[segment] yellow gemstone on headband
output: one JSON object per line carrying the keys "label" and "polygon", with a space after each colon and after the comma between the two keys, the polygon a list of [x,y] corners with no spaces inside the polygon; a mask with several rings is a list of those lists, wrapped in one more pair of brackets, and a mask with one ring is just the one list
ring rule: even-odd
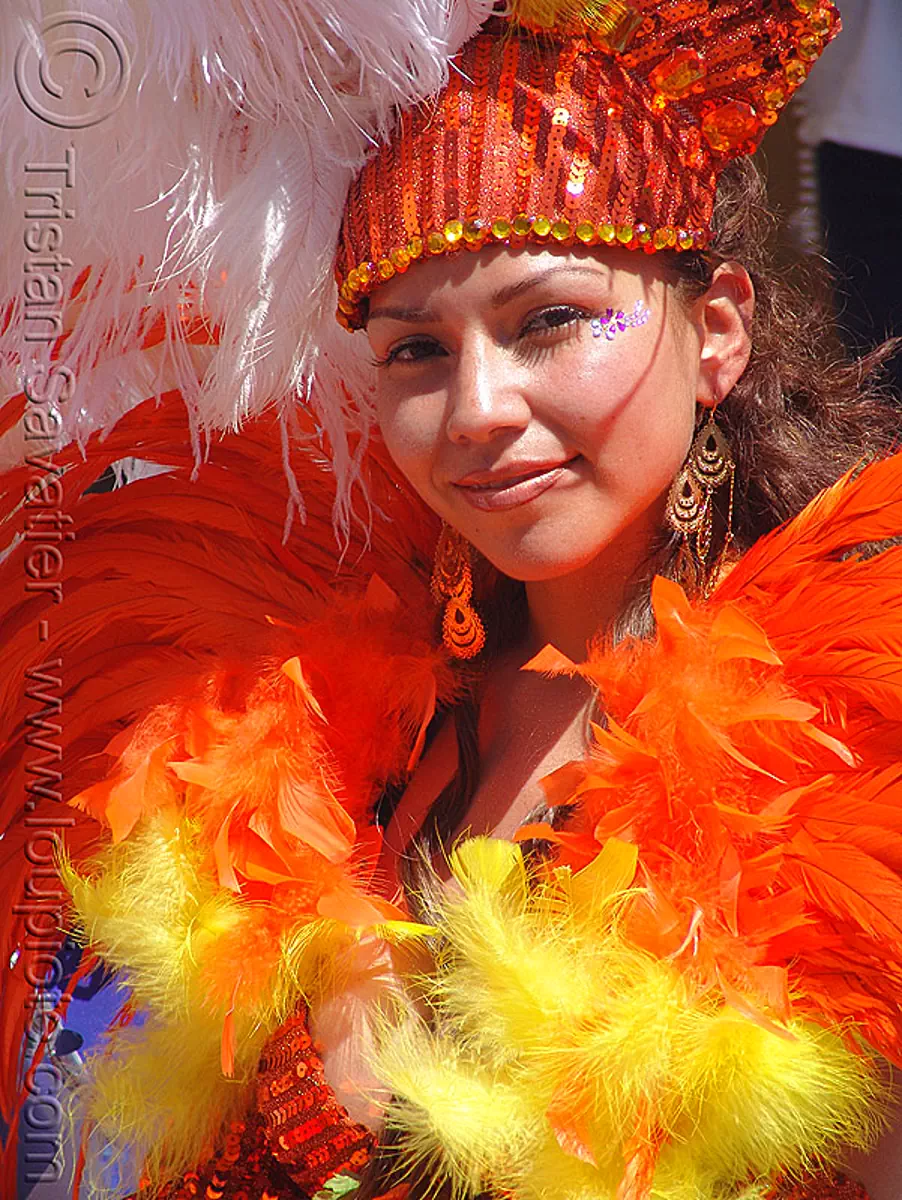
{"label": "yellow gemstone on headband", "polygon": [[652,235],[646,225],[640,223],[635,226],[635,233],[640,244],[645,245],[651,241]]}
{"label": "yellow gemstone on headband", "polygon": [[625,245],[632,241],[634,234],[634,230],[632,224],[618,224],[615,228],[616,239],[621,243]]}
{"label": "yellow gemstone on headband", "polygon": [[392,278],[395,274],[395,268],[389,259],[381,259],[378,264],[378,272],[381,279],[386,280]]}
{"label": "yellow gemstone on headband", "polygon": [[792,86],[796,87],[803,83],[807,76],[808,72],[808,68],[798,59],[789,59],[784,66],[784,72],[787,80]]}
{"label": "yellow gemstone on headband", "polygon": [[539,215],[533,223],[533,233],[538,237],[547,237],[551,232],[552,225],[549,218]]}
{"label": "yellow gemstone on headband", "polygon": [[526,237],[533,229],[533,220],[524,214],[519,214],[514,220],[512,224],[513,233],[520,237]]}
{"label": "yellow gemstone on headband", "polygon": [[448,244],[443,234],[436,231],[428,233],[426,242],[428,250],[431,254],[440,254],[446,249]]}
{"label": "yellow gemstone on headband", "polygon": [[698,51],[680,47],[657,65],[649,74],[648,81],[657,94],[653,103],[656,108],[664,107],[658,100],[673,100],[682,98],[688,95],[694,85],[704,78],[706,70]]}
{"label": "yellow gemstone on headband", "polygon": [[773,87],[765,90],[763,94],[763,98],[767,108],[774,109],[781,107],[785,102],[786,98],[784,90],[778,87]]}
{"label": "yellow gemstone on headband", "polygon": [[575,235],[580,241],[586,244],[590,244],[595,240],[596,236],[594,225],[589,222],[581,222],[576,226]]}
{"label": "yellow gemstone on headband", "polygon": [[817,35],[812,33],[801,37],[798,44],[798,52],[801,58],[810,61],[817,59],[821,52],[822,48],[822,41]]}
{"label": "yellow gemstone on headband", "polygon": [[424,246],[423,240],[420,236],[415,236],[408,241],[407,251],[412,259],[418,258],[423,254]]}
{"label": "yellow gemstone on headband", "polygon": [[818,34],[827,34],[834,24],[834,18],[832,12],[827,9],[821,9],[812,13],[809,19],[809,23],[813,31]]}
{"label": "yellow gemstone on headband", "polygon": [[485,224],[480,220],[476,219],[467,221],[463,227],[463,237],[466,242],[470,244],[474,244],[483,241],[486,235]]}
{"label": "yellow gemstone on headband", "polygon": [[561,242],[569,238],[571,234],[571,227],[569,221],[563,220],[559,220],[552,225],[551,230],[551,236],[556,240]]}
{"label": "yellow gemstone on headband", "polygon": [[599,238],[604,242],[609,244],[615,241],[616,237],[616,233],[614,225],[609,222],[598,224],[597,230]]}
{"label": "yellow gemstone on headband", "polygon": [[693,245],[693,238],[690,232],[681,229],[677,231],[677,243],[682,250],[690,250]]}
{"label": "yellow gemstone on headband", "polygon": [[410,255],[407,250],[400,248],[396,248],[391,251],[389,256],[397,271],[405,271],[410,262]]}
{"label": "yellow gemstone on headband", "polygon": [[444,235],[448,243],[455,244],[462,238],[464,230],[463,223],[459,220],[453,219],[446,222],[444,229]]}
{"label": "yellow gemstone on headband", "polygon": [[653,238],[653,243],[656,249],[661,250],[667,248],[668,244],[668,230],[665,228],[659,228],[654,231]]}
{"label": "yellow gemstone on headband", "polygon": [[493,237],[497,240],[502,241],[508,239],[511,234],[511,226],[510,222],[502,218],[496,218],[491,225],[491,232]]}
{"label": "yellow gemstone on headband", "polygon": [[794,7],[800,12],[804,14],[808,14],[818,7],[822,0],[792,0]]}

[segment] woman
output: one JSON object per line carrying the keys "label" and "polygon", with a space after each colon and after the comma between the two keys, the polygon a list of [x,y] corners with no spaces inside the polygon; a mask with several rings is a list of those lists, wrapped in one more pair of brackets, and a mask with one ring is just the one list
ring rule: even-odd
{"label": "woman", "polygon": [[[75,805],[111,828],[111,845],[63,875],[90,943],[127,972],[144,1024],[122,1030],[93,1067],[86,1112],[135,1145],[151,1186],[165,1195],[262,1196],[385,1190],[400,1176],[417,1188],[615,1196],[763,1196],[840,1159],[844,1143],[870,1144],[883,1100],[870,1049],[850,1049],[849,1022],[874,1051],[894,1053],[895,907],[901,887],[893,872],[896,716],[889,698],[854,683],[885,668],[898,625],[895,550],[863,561],[855,548],[898,532],[898,468],[890,459],[848,479],[794,526],[739,557],[844,471],[889,446],[891,421],[849,368],[830,366],[807,344],[813,326],[764,269],[757,176],[729,159],[752,148],[837,23],[831,6],[769,5],[520,8],[513,25],[498,17],[462,49],[449,85],[432,103],[408,113],[350,188],[338,251],[340,320],[365,332],[378,369],[374,397],[381,440],[404,479],[442,522],[433,574],[445,649],[437,648],[424,607],[421,557],[436,530],[375,447],[362,460],[374,502],[392,517],[331,599],[323,583],[332,566],[313,536],[298,557],[252,527],[274,516],[263,468],[273,452],[266,429],[230,446],[230,472],[207,495],[242,494],[245,519],[223,518],[218,542],[266,594],[237,619],[233,581],[215,551],[201,550],[210,592],[180,591],[227,618],[217,632],[234,642],[218,663],[173,604],[142,637],[158,646],[179,626],[184,647],[207,668],[147,696],[166,700],[116,735],[113,773],[83,772]],[[170,509],[181,486],[175,476],[126,488],[108,527],[166,539],[147,519]],[[172,465],[168,415],[128,417],[89,469],[130,451]],[[837,862],[835,793],[848,805],[876,803],[868,840],[846,839],[869,872],[856,902]],[[449,862],[456,884],[425,899],[429,851],[449,853],[462,833],[539,838],[528,877],[520,852],[505,840],[464,842]],[[303,469],[313,530],[322,519],[324,478],[312,459]],[[598,635],[648,634],[655,616],[660,639],[604,646]],[[216,525],[201,491],[190,540]],[[819,1181],[803,1195],[858,1195],[852,1185]],[[841,632],[861,660],[832,663]],[[421,876],[398,906],[397,874]],[[881,621],[860,597],[880,585]]]}

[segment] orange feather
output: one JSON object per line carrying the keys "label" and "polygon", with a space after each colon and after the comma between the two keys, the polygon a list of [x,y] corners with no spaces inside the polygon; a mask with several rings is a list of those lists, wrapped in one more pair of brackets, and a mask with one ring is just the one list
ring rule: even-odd
{"label": "orange feather", "polygon": [[[653,592],[658,638],[598,647],[578,670],[601,689],[606,728],[596,730],[591,758],[554,775],[545,785],[552,803],[578,802],[574,815],[561,832],[546,830],[564,861],[582,867],[612,835],[637,845],[646,891],[633,899],[624,920],[634,940],[655,953],[675,955],[699,988],[718,986],[732,1004],[783,1019],[787,994],[795,1007],[828,1024],[854,1022],[879,1053],[902,1063],[902,1012],[898,1007],[902,954],[902,548],[890,546],[872,554],[867,543],[902,536],[902,456],[897,455],[845,476],[794,519],[755,546],[728,574],[709,600],[694,606],[674,583],[656,579]],[[540,654],[536,667],[569,672],[572,666]]]}

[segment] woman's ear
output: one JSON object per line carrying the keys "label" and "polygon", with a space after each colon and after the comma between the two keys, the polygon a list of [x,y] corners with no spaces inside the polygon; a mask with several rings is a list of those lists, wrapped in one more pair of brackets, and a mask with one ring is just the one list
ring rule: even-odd
{"label": "woman's ear", "polygon": [[707,407],[714,407],[731,391],[747,366],[751,351],[751,326],[755,301],[754,286],[746,269],[737,262],[729,261],[717,266],[707,291],[694,302],[691,314],[700,342],[698,402]]}

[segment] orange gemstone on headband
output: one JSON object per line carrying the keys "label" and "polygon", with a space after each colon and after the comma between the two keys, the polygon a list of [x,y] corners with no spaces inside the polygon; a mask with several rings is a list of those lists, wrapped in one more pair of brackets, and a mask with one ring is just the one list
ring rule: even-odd
{"label": "orange gemstone on headband", "polygon": [[785,63],[784,71],[787,81],[794,87],[798,87],[806,79],[808,72],[808,68],[798,59],[791,59]]}
{"label": "orange gemstone on headband", "polygon": [[657,65],[649,74],[649,83],[659,95],[669,100],[679,99],[687,95],[695,84],[705,76],[706,70],[700,55],[696,51],[689,49],[678,49]]}
{"label": "orange gemstone on headband", "polygon": [[822,43],[820,38],[815,34],[809,34],[800,38],[798,45],[798,52],[801,58],[808,61],[814,61],[820,55],[822,48]]}
{"label": "orange gemstone on headband", "polygon": [[834,24],[834,17],[832,12],[828,9],[821,9],[812,13],[809,19],[809,23],[812,29],[815,33],[823,35],[827,34]]}
{"label": "orange gemstone on headband", "polygon": [[731,101],[708,113],[702,120],[702,134],[713,149],[720,152],[733,151],[757,135],[761,127],[761,123],[754,108],[749,104],[739,101]]}
{"label": "orange gemstone on headband", "polygon": [[784,90],[778,87],[772,87],[766,89],[763,94],[763,98],[766,105],[770,108],[775,109],[781,107],[785,102],[786,98]]}
{"label": "orange gemstone on headband", "polygon": [[800,12],[804,14],[809,14],[817,8],[822,0],[791,0],[795,8]]}

